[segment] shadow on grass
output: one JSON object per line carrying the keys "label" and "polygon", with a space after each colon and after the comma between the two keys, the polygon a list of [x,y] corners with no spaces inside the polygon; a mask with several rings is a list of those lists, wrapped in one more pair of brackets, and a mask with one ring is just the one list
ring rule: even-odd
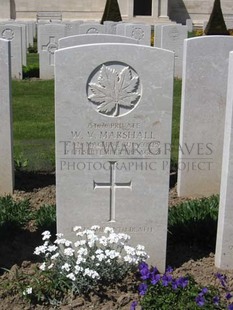
{"label": "shadow on grass", "polygon": [[55,173],[37,172],[36,172],[17,171],[15,175],[15,190],[19,190],[28,192],[33,190],[34,189],[42,188],[46,187],[50,185],[55,185]]}
{"label": "shadow on grass", "polygon": [[[5,272],[1,268],[10,269],[13,265],[17,264],[19,267],[25,261],[30,261],[34,263],[39,262],[40,258],[33,254],[36,247],[43,244],[41,233],[44,231],[44,227],[32,232],[28,230],[24,229],[11,225],[3,225],[0,229],[0,276]],[[48,227],[53,235],[55,234],[55,223],[53,227]]]}

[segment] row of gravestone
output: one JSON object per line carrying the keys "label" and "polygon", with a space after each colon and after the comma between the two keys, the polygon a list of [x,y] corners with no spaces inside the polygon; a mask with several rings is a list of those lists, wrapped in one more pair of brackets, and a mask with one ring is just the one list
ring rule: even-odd
{"label": "row of gravestone", "polygon": [[[109,34],[112,36],[130,37],[136,40],[138,44],[151,46],[151,26],[144,24],[134,24],[107,22],[103,25],[96,23],[84,23],[79,20],[74,22],[46,23],[41,22],[37,24],[38,32],[38,41],[37,45],[39,54],[40,76],[41,79],[50,79],[54,77],[54,53],[58,46],[58,40],[64,37],[83,34]],[[0,37],[6,39],[11,40],[12,70],[12,77],[18,79],[22,79],[22,65],[26,66],[27,62],[27,49],[29,45],[33,45],[33,38],[35,35],[35,23],[31,22],[24,23],[20,22],[10,23],[0,24]],[[155,46],[174,51],[175,53],[175,76],[181,78],[182,72],[183,41],[187,36],[188,26],[174,25],[155,25],[154,38]],[[105,36],[106,43],[112,41],[111,37]],[[119,42],[124,42],[124,39],[118,38]],[[105,41],[102,36],[100,43]]]}
{"label": "row of gravestone", "polygon": [[[110,29],[114,29],[114,34],[112,30],[107,33],[112,35],[104,37],[99,36],[99,43],[115,41],[116,38],[111,38],[117,35],[123,37],[128,37],[136,40],[138,44],[149,46],[151,45],[151,25],[133,24],[108,22],[104,25],[94,24],[80,24],[78,27],[78,31],[79,35],[94,34],[103,34],[106,30],[106,24]],[[65,25],[59,24],[47,24],[39,26],[38,35],[38,44],[40,56],[40,77],[44,79],[54,78],[54,53],[58,46],[58,40],[66,36],[66,29]],[[183,41],[187,36],[188,30],[187,26],[177,25],[160,25],[155,27],[155,46],[173,51],[175,52],[175,76],[181,78],[182,74]],[[87,36],[85,44],[92,43],[92,41]],[[98,43],[98,37],[96,37],[95,43]],[[119,36],[119,42],[124,42]]]}
{"label": "row of gravestone", "polygon": [[[56,113],[55,117],[56,133],[56,169],[57,215],[58,230],[70,238],[72,226],[79,225],[87,227],[97,224],[101,226],[113,226],[117,232],[125,232],[131,235],[133,243],[141,243],[146,246],[151,262],[164,271],[166,252],[167,219],[170,163],[171,126],[172,118],[174,53],[170,51],[141,45],[118,43],[86,44],[70,46],[63,45],[55,54]],[[229,54],[233,49],[233,37],[211,36],[184,40],[184,61],[178,173],[178,190],[180,195],[188,196],[208,195],[220,192],[221,172],[222,176],[219,225],[216,258],[216,266],[224,268],[233,268],[233,233],[232,229],[233,211],[231,195],[232,169],[231,165],[232,151],[231,141],[233,96],[231,88],[233,65],[233,54],[230,58],[228,89],[228,96],[226,100]],[[0,54],[2,73],[0,86],[2,105],[0,138],[2,147],[0,184],[1,194],[12,191],[13,182],[12,173],[11,123],[9,84],[9,42],[1,40]]]}

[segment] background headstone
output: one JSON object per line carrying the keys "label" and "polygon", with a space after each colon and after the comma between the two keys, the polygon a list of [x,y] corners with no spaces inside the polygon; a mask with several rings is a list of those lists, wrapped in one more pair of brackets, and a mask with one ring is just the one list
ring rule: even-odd
{"label": "background headstone", "polygon": [[[57,228],[59,232],[63,232],[68,238],[72,238],[71,232],[73,226],[78,225],[89,227],[95,224],[102,227],[111,226],[118,232],[128,233],[131,237],[132,245],[144,244],[150,257],[150,261],[163,272],[165,267],[166,247],[170,154],[165,155],[163,150],[165,143],[171,143],[171,133],[174,53],[160,49],[139,45],[108,43],[104,44],[83,45],[59,50],[55,52],[56,126],[56,152]],[[160,153],[157,148],[162,148]]]}
{"label": "background headstone", "polygon": [[25,67],[27,64],[27,33],[27,27],[24,23],[14,22],[13,24],[9,23],[5,24],[6,28],[8,26],[14,25],[12,26],[17,26],[21,27],[22,39],[21,45],[22,51],[21,50],[22,59],[22,63]]}
{"label": "background headstone", "polygon": [[22,27],[14,25],[15,26],[9,25],[8,26],[0,24],[0,38],[5,39],[11,41],[11,75],[13,79],[22,79]]}
{"label": "background headstone", "polygon": [[126,36],[133,38],[137,40],[138,40],[139,44],[143,45],[147,45],[150,46],[151,44],[151,26],[146,24],[129,24],[127,25],[126,26]]}
{"label": "background headstone", "polygon": [[71,22],[63,22],[66,26],[66,36],[71,36],[78,35],[79,33],[79,26],[84,22],[82,21],[75,21]]}
{"label": "background headstone", "polygon": [[10,57],[10,42],[6,40],[0,39],[0,69],[1,67],[0,76],[0,145],[1,143],[0,152],[0,195],[13,194],[14,180],[13,148],[12,126],[11,85],[11,80]]}
{"label": "background headstone", "polygon": [[223,159],[222,166],[221,183],[220,198],[219,211],[218,222],[217,241],[216,246],[215,261],[216,267],[223,269],[229,269],[233,270],[233,202],[233,134],[233,66],[233,53],[231,51],[229,61],[228,86],[228,90],[226,108],[225,130],[224,135]]}
{"label": "background headstone", "polygon": [[142,45],[146,45],[150,46],[151,44],[151,27],[150,25],[142,24],[121,23],[119,23],[116,28],[116,34],[118,35],[130,37],[135,39],[139,41],[137,42]]}
{"label": "background headstone", "polygon": [[225,115],[227,84],[227,79],[229,52],[233,49],[233,38],[229,36],[204,36],[199,38],[193,38],[185,40],[184,49],[184,67],[182,85],[181,119],[180,130],[180,142],[178,178],[178,185],[177,187],[179,196],[206,196],[219,193],[222,161],[222,156],[224,125]]}
{"label": "background headstone", "polygon": [[40,25],[38,29],[38,35],[40,46],[38,46],[39,55],[40,77],[42,79],[52,79],[54,76],[54,54],[55,52],[58,48],[58,40],[63,37],[65,37],[66,31],[66,25],[62,24],[54,24],[50,24]]}
{"label": "background headstone", "polygon": [[79,26],[79,34],[92,34],[105,33],[105,26],[97,23],[84,23]]}
{"label": "background headstone", "polygon": [[105,31],[106,34],[116,34],[116,29],[118,22],[108,21],[104,21]]}
{"label": "background headstone", "polygon": [[184,41],[187,37],[187,26],[179,25],[163,25],[161,29],[161,48],[173,51],[175,54],[175,77],[182,78],[182,73],[183,53],[183,49]]}
{"label": "background headstone", "polygon": [[137,44],[138,42],[137,40],[130,38],[116,35],[102,34],[90,34],[88,35],[80,35],[62,38],[58,40],[58,47],[61,48],[71,47],[71,46],[87,44],[104,43],[126,43]]}
{"label": "background headstone", "polygon": [[192,19],[187,19],[186,22],[186,24],[188,32],[192,32],[193,30],[193,26]]}

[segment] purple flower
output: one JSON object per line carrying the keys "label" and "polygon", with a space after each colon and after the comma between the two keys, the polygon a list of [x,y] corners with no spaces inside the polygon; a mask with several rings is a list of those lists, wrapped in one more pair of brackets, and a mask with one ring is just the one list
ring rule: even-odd
{"label": "purple flower", "polygon": [[197,305],[200,307],[204,306],[205,302],[205,298],[201,295],[199,294],[195,299]]}
{"label": "purple flower", "polygon": [[215,305],[219,305],[219,297],[218,296],[214,296],[213,299],[213,304]]}
{"label": "purple flower", "polygon": [[158,274],[159,272],[157,268],[155,266],[151,271],[151,275]]}
{"label": "purple flower", "polygon": [[225,275],[218,273],[217,272],[216,276],[219,280],[222,286],[225,287],[226,287],[226,281],[227,279]]}
{"label": "purple flower", "polygon": [[165,273],[172,273],[173,272],[173,268],[170,266],[168,266]]}
{"label": "purple flower", "polygon": [[135,310],[138,303],[135,301],[133,301],[130,307],[130,310]]}
{"label": "purple flower", "polygon": [[146,285],[148,284],[142,283],[139,285],[139,289],[138,289],[139,291],[139,295],[144,296],[146,294],[148,286]]}
{"label": "purple flower", "polygon": [[172,276],[170,275],[164,274],[162,277],[162,285],[164,286],[168,286],[168,284],[172,282]]}
{"label": "purple flower", "polygon": [[200,294],[203,296],[204,294],[208,293],[208,289],[205,287],[204,287],[201,292]]}
{"label": "purple flower", "polygon": [[228,306],[228,310],[233,310],[233,304],[231,304]]}
{"label": "purple flower", "polygon": [[228,292],[225,297],[226,297],[227,300],[229,300],[233,297],[231,293]]}
{"label": "purple flower", "polygon": [[173,290],[177,290],[178,288],[178,280],[173,280],[172,283],[172,288]]}
{"label": "purple flower", "polygon": [[178,278],[177,282],[178,286],[182,288],[183,289],[187,286],[189,282],[188,278],[183,277],[179,277],[181,278]]}
{"label": "purple flower", "polygon": [[141,263],[140,263],[139,267],[139,271],[141,275],[141,279],[144,280],[145,280],[149,279],[150,275],[150,271],[147,263],[143,262]]}
{"label": "purple flower", "polygon": [[145,268],[149,269],[149,268],[147,263],[143,261],[143,262],[140,263],[138,267],[139,269],[139,271]]}
{"label": "purple flower", "polygon": [[161,275],[159,274],[152,274],[151,284],[155,285],[160,281],[161,277]]}

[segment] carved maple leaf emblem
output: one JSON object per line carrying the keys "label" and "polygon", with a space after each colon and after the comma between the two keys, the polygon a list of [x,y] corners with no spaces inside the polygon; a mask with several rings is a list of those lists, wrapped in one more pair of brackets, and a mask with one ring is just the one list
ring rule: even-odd
{"label": "carved maple leaf emblem", "polygon": [[92,93],[88,98],[88,99],[99,106],[97,109],[100,113],[113,116],[118,116],[120,112],[120,106],[130,110],[135,106],[140,96],[141,95],[137,92],[139,85],[139,76],[133,75],[131,70],[128,66],[122,69],[122,70],[119,74],[115,69],[102,65],[98,79],[98,83],[88,83]]}

